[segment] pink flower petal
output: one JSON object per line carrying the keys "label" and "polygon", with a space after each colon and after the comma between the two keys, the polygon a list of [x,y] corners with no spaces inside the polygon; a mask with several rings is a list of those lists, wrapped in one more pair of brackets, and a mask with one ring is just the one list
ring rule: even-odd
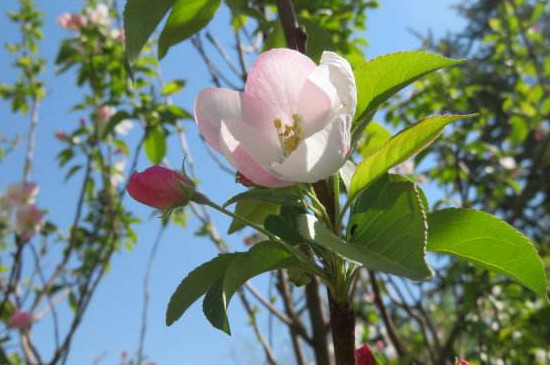
{"label": "pink flower petal", "polygon": [[328,177],[342,166],[346,160],[350,145],[350,132],[351,115],[341,115],[334,120],[328,127],[303,140],[295,151],[282,163],[275,163],[271,165],[272,170],[278,174],[281,179],[289,181],[313,183]]}
{"label": "pink flower petal", "polygon": [[261,54],[250,71],[245,88],[245,93],[256,98],[273,105],[291,114],[297,113],[301,93],[303,86],[309,75],[316,67],[315,63],[306,56],[296,51],[285,49],[274,49]]}
{"label": "pink flower petal", "polygon": [[326,50],[322,55],[320,62],[320,67],[324,66],[328,67],[330,83],[335,87],[343,108],[342,112],[349,114],[352,116],[355,114],[357,102],[357,90],[354,75],[350,65],[348,61],[337,54]]}
{"label": "pink flower petal", "polygon": [[331,117],[333,112],[331,96],[323,89],[309,80],[305,81],[300,97],[297,114],[303,119],[303,134],[306,138],[326,127],[327,124],[331,121]]}
{"label": "pink flower petal", "polygon": [[241,119],[242,114],[240,93],[233,90],[225,89],[207,88],[200,92],[195,102],[194,112],[196,122],[202,135],[209,144],[215,149],[220,150],[219,142],[220,124],[222,119]]}
{"label": "pink flower petal", "polygon": [[[267,148],[273,159],[275,155],[280,154],[280,146],[274,124],[275,119],[287,120],[291,117],[276,107],[248,95],[236,91],[225,89],[208,88],[200,92],[195,103],[195,119],[203,136],[210,145],[219,151],[219,133],[222,120],[230,124],[232,132],[239,141],[250,140],[252,144],[256,143],[262,145],[260,151]],[[234,131],[239,128],[239,132]]]}
{"label": "pink flower petal", "polygon": [[220,150],[226,157],[238,170],[241,174],[254,183],[261,186],[270,187],[285,187],[293,184],[293,183],[280,180],[272,174],[264,169],[245,149],[235,138],[231,133],[225,122],[222,121],[220,131]]}

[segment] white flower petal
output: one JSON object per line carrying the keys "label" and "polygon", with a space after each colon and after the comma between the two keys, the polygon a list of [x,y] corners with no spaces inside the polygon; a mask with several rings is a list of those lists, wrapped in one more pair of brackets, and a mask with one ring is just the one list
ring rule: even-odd
{"label": "white flower petal", "polygon": [[255,184],[268,187],[282,187],[292,185],[292,183],[278,179],[275,175],[267,171],[249,154],[243,146],[231,133],[228,127],[223,120],[220,127],[220,140],[219,142],[220,150],[232,164],[236,167],[238,171]]}
{"label": "white flower petal", "polygon": [[308,182],[313,183],[328,177],[339,169],[345,162],[350,146],[350,133],[351,115],[340,115],[334,119],[328,127],[318,132],[301,142],[297,149],[282,163],[273,163],[270,168],[278,174],[279,178],[283,180],[298,182]]}

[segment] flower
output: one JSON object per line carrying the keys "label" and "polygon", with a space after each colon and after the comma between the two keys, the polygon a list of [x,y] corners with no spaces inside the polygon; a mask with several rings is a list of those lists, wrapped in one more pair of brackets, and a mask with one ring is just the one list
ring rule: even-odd
{"label": "flower", "polygon": [[357,102],[357,91],[351,67],[347,61],[333,52],[324,52],[319,66],[303,54],[289,49],[274,49],[260,55],[249,73],[244,92],[225,89],[208,88],[200,92],[195,103],[195,118],[201,133],[209,144],[220,152],[249,180],[258,185],[269,187],[283,187],[299,182],[315,182],[326,178],[335,172],[345,163],[350,147],[350,129]]}
{"label": "flower", "polygon": [[32,323],[33,319],[31,314],[20,309],[17,309],[11,316],[8,323],[8,326],[12,328],[21,329],[26,329],[30,327]]}
{"label": "flower", "polygon": [[108,121],[116,112],[116,110],[114,107],[107,105],[103,105],[98,108],[97,107],[96,113],[97,119],[99,123],[104,123]]}
{"label": "flower", "polygon": [[76,14],[66,13],[62,13],[57,19],[58,24],[63,28],[72,30],[77,31],[88,22],[87,21],[86,17]]}
{"label": "flower", "polygon": [[42,225],[43,221],[44,212],[40,210],[34,205],[29,205],[21,207],[17,212],[15,228],[17,233],[23,241],[27,241],[31,239],[33,235],[39,231]]}
{"label": "flower", "polygon": [[132,121],[128,119],[124,119],[116,125],[114,129],[117,134],[122,135],[126,135],[130,131],[133,129],[134,125]]}
{"label": "flower", "polygon": [[13,184],[9,186],[6,190],[5,195],[7,201],[16,206],[30,204],[34,204],[37,195],[39,191],[38,186],[34,183],[30,182],[20,182],[22,183]]}
{"label": "flower", "polygon": [[364,343],[364,345],[357,349],[356,350],[355,354],[357,361],[357,365],[375,365],[377,364],[375,359],[368,345]]}
{"label": "flower", "polygon": [[470,362],[466,360],[462,359],[460,359],[457,361],[457,365],[470,365]]}
{"label": "flower", "polygon": [[91,23],[98,25],[107,26],[110,24],[110,18],[109,9],[107,5],[103,3],[101,3],[96,6],[87,10],[87,15]]}
{"label": "flower", "polygon": [[140,173],[135,171],[131,177],[127,189],[128,193],[136,200],[146,205],[159,209],[170,209],[180,205],[184,205],[190,200],[194,185],[189,178],[178,172],[157,165],[151,167]]}
{"label": "flower", "polygon": [[515,169],[517,166],[516,160],[512,157],[508,156],[507,157],[503,157],[499,159],[499,162],[500,164],[504,169],[511,170]]}

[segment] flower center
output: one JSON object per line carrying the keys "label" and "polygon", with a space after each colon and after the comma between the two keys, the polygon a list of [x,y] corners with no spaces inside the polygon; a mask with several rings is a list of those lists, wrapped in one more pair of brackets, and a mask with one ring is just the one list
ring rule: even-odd
{"label": "flower center", "polygon": [[273,123],[277,131],[279,141],[283,149],[283,154],[285,158],[289,156],[292,152],[296,150],[300,142],[303,138],[303,121],[300,115],[296,114],[292,114],[292,124],[285,124],[279,119],[275,119]]}

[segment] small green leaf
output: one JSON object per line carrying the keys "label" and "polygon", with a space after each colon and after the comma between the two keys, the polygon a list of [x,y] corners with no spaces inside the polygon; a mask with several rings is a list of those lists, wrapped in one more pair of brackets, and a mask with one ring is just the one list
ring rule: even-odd
{"label": "small green leaf", "polygon": [[487,213],[470,209],[446,209],[432,213],[428,217],[430,228],[428,243],[428,251],[449,254],[466,260],[476,265],[512,278],[538,294],[545,295],[547,286],[547,280],[543,265],[532,242],[525,236],[507,223]]}
{"label": "small green leaf", "polygon": [[237,195],[228,200],[224,205],[224,208],[234,203],[241,201],[252,200],[261,201],[283,205],[292,206],[303,206],[302,196],[299,193],[294,187],[289,188],[274,189],[262,188],[253,188]]}
{"label": "small green leaf", "polygon": [[354,65],[354,71],[358,92],[358,102],[356,116],[356,120],[364,119],[367,115],[373,115],[375,110],[380,104],[388,99],[397,92],[421,77],[436,70],[447,67],[459,64],[465,61],[451,59],[435,54],[416,51],[410,51],[395,53],[360,62]]}
{"label": "small green leaf", "polygon": [[144,143],[144,147],[146,155],[150,161],[154,164],[158,164],[162,161],[165,156],[167,147],[166,144],[166,137],[164,131],[159,127],[151,130],[148,135]]}
{"label": "small green leaf", "polygon": [[124,23],[126,50],[127,60],[131,65],[138,56],[148,39],[171,7],[172,7],[176,0],[127,0],[124,11]]}
{"label": "small green leaf", "polygon": [[166,315],[166,324],[169,326],[179,319],[190,306],[210,289],[224,274],[229,265],[239,254],[222,254],[210,261],[198,267],[189,274],[179,285],[173,294],[168,305]]}
{"label": "small green leaf", "polygon": [[406,128],[391,138],[378,149],[365,158],[359,165],[351,181],[351,185],[349,193],[349,199],[353,199],[357,194],[367,187],[371,183],[385,173],[392,167],[403,162],[424,149],[440,136],[444,130],[445,126],[455,121],[466,118],[474,117],[475,113],[468,115],[452,115],[434,116],[426,118],[413,125]]}
{"label": "small green leaf", "polygon": [[[360,245],[347,243],[343,240],[335,235],[312,215],[302,215],[298,220],[299,233],[306,239],[311,242],[322,246],[336,254],[348,260],[364,266],[370,269],[406,277],[415,280],[423,280],[431,277],[432,273],[425,263],[420,265],[416,262],[411,264],[406,257],[399,257],[399,252],[393,252],[392,255],[387,255],[383,248],[377,247],[372,248],[367,245]],[[406,244],[399,249],[406,252]]]}
{"label": "small green leaf", "polygon": [[[280,205],[263,201],[251,200],[238,201],[235,210],[235,214],[258,224],[263,225],[264,221],[268,216],[279,213],[280,209]],[[239,220],[233,219],[233,220],[228,230],[228,234],[231,234],[244,228],[246,225]]]}
{"label": "small green leaf", "polygon": [[281,244],[269,241],[265,241],[255,245],[247,252],[234,259],[227,268],[222,282],[218,281],[209,291],[203,302],[203,310],[206,317],[214,327],[230,334],[230,330],[227,317],[226,309],[232,297],[236,291],[250,279],[263,273],[278,269],[301,268],[300,262],[288,251]]}
{"label": "small green leaf", "polygon": [[173,7],[164,28],[161,33],[158,45],[159,51],[159,58],[163,58],[166,54],[171,46],[183,41],[190,37],[208,24],[216,12],[222,0],[178,0]]}
{"label": "small green leaf", "polygon": [[165,85],[164,86],[161,91],[161,95],[165,96],[174,94],[180,91],[185,85],[185,81],[183,80],[175,80],[170,82]]}

